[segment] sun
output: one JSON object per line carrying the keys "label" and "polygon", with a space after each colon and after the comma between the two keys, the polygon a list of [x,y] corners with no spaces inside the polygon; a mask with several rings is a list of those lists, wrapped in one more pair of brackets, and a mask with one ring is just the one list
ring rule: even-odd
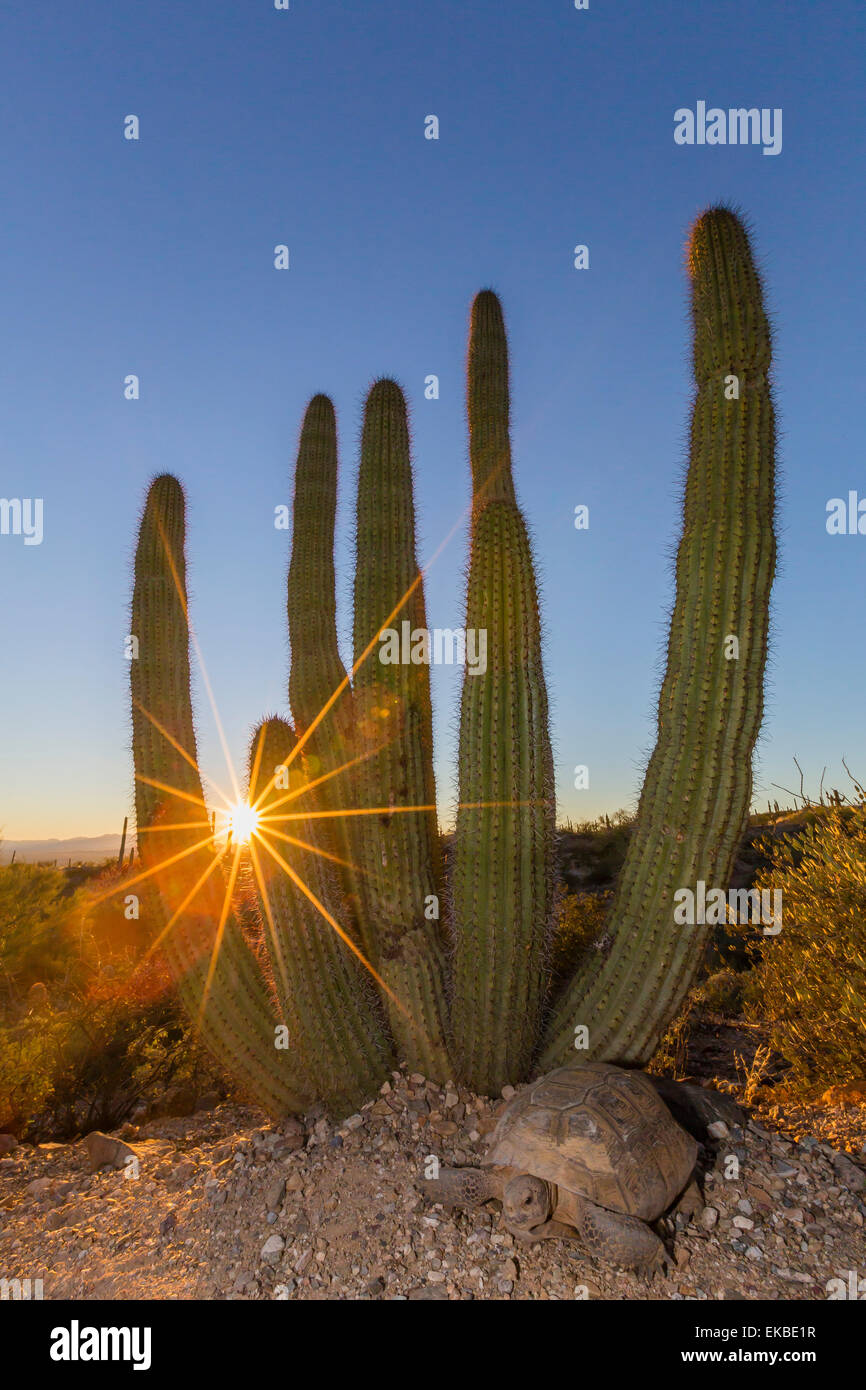
{"label": "sun", "polygon": [[239,843],[248,843],[259,822],[259,813],[255,808],[244,802],[238,802],[230,807],[228,813],[228,825],[232,838]]}

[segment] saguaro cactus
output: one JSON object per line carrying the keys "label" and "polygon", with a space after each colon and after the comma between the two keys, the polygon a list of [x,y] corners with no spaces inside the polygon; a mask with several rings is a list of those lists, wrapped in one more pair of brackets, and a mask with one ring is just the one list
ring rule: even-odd
{"label": "saguaro cactus", "polygon": [[[319,395],[307,410],[299,448],[288,609],[292,654],[290,693],[297,735],[281,720],[267,720],[258,733],[250,780],[263,820],[250,854],[260,875],[263,938],[248,939],[230,908],[234,874],[214,851],[197,763],[190,697],[182,490],[173,477],[156,478],[147,499],[136,556],[132,630],[140,646],[132,661],[133,737],[141,879],[154,877],[163,914],[158,932],[188,1008],[219,1058],[272,1113],[303,1110],[316,1098],[344,1111],[373,1089],[390,1059],[389,1026],[399,1056],[439,1081],[455,1069],[479,1091],[493,1091],[574,1054],[575,1029],[588,1029],[586,1057],[645,1064],[694,979],[707,928],[678,926],[673,912],[676,889],[725,885],[750,803],[752,754],[761,721],[770,593],[774,569],[774,418],[769,384],[770,334],[746,233],[733,212],[713,208],[696,221],[689,245],[696,382],[676,591],[658,712],[658,735],[605,941],[554,1003],[539,1059],[554,890],[553,776],[534,563],[511,472],[507,344],[499,301],[484,290],[473,304],[469,350],[468,401],[473,492],[466,628],[486,640],[486,662],[467,663],[461,705],[458,814],[452,862],[450,962],[436,910],[443,891],[435,802],[425,604],[417,561],[408,428],[403,394],[391,380],[375,383],[366,405],[358,489],[352,684],[339,657],[336,632],[333,540],[337,466],[334,408]],[[290,765],[305,784],[287,793],[272,779],[276,765]],[[281,1023],[289,1033],[289,1051],[274,1045]]]}
{"label": "saguaro cactus", "polygon": [[462,696],[459,755],[459,797],[454,854],[453,909],[456,941],[452,1017],[456,1056],[465,1079],[480,1091],[497,1093],[503,1084],[526,1075],[537,1045],[544,995],[544,964],[552,920],[555,818],[552,759],[534,568],[525,524],[516,502],[511,471],[507,345],[501,307],[494,293],[483,290],[474,301],[470,329],[468,399],[473,505],[466,628],[486,635],[487,670],[475,673],[467,664]]}
{"label": "saguaro cactus", "polygon": [[673,894],[700,881],[726,889],[736,847],[746,825],[751,797],[751,758],[761,723],[770,595],[775,565],[774,512],[775,426],[770,388],[771,338],[760,285],[744,227],[731,211],[717,207],[700,216],[692,230],[689,246],[696,383],[682,533],[676,563],[676,595],[658,710],[658,738],[646,775],[634,831],[611,910],[611,945],[578,973],[556,1007],[542,1061],[549,1066],[574,1053],[576,1027],[586,1026],[590,1045],[579,1056],[637,1064],[647,1063],[695,977],[708,928],[675,923]]}

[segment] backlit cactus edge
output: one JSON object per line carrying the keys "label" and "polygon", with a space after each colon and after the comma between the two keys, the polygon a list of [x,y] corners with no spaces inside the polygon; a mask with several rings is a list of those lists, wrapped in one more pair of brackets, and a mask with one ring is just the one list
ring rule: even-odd
{"label": "backlit cactus edge", "polygon": [[[490,290],[479,293],[472,308],[467,390],[473,493],[465,628],[487,631],[487,671],[464,676],[459,742],[459,799],[454,847],[446,881],[436,817],[429,666],[378,661],[381,629],[426,628],[423,580],[416,559],[413,490],[405,400],[393,381],[377,381],[366,402],[358,486],[352,672],[344,670],[337,646],[333,549],[337,477],[336,423],[329,398],[317,395],[307,408],[298,451],[287,609],[291,652],[290,702],[294,726],[269,718],[253,735],[249,784],[271,847],[254,838],[250,850],[260,883],[261,936],[244,929],[230,907],[231,861],[214,850],[198,769],[190,693],[182,489],[170,475],[156,478],[147,496],[136,553],[132,621],[140,655],[131,664],[137,821],[142,865],[154,878],[162,914],[158,935],[186,1005],[216,1056],[250,1096],[276,1114],[308,1109],[317,1100],[343,1115],[372,1093],[397,1059],[440,1081],[457,1077],[488,1094],[571,1057],[644,1065],[691,987],[707,930],[674,924],[673,893],[697,881],[726,885],[750,806],[752,753],[761,722],[770,594],[774,569],[774,422],[769,383],[770,333],[746,233],[734,213],[718,207],[696,221],[689,242],[696,386],[676,585],[654,748],[604,942],[556,1000],[545,996],[555,891],[555,802],[536,586],[530,545],[511,476],[507,345],[499,300]],[[575,1030],[584,1025],[588,1047],[575,1053]]]}

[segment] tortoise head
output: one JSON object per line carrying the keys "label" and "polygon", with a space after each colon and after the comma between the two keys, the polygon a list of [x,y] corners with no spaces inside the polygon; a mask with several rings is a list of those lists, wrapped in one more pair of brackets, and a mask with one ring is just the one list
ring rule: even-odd
{"label": "tortoise head", "polygon": [[506,1183],[503,1196],[503,1221],[507,1229],[518,1235],[527,1234],[552,1216],[553,1196],[550,1184],[544,1180],[529,1174],[518,1174]]}

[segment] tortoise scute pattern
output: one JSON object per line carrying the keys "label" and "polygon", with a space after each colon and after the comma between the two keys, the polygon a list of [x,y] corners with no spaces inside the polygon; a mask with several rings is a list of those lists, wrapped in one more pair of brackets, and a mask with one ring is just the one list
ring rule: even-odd
{"label": "tortoise scute pattern", "polygon": [[697,1154],[696,1142],[678,1126],[646,1077],[599,1062],[557,1069],[515,1098],[498,1124],[486,1163],[530,1171],[611,1211],[650,1221],[656,1219],[682,1191],[694,1167]]}
{"label": "tortoise scute pattern", "polygon": [[470,1170],[465,1170],[462,1182],[463,1198],[467,1205],[478,1205],[490,1196],[489,1185],[486,1179],[486,1175],[480,1172],[474,1173]]}

